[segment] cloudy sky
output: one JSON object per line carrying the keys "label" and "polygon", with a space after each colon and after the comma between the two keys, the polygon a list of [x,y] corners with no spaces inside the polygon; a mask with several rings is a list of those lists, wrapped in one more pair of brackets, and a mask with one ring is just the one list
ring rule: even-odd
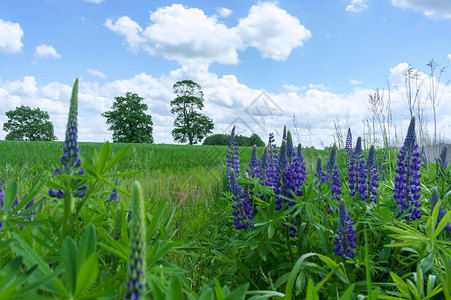
{"label": "cloudy sky", "polygon": [[451,78],[451,69],[440,73],[441,68],[451,65],[451,0],[364,0],[196,1],[183,1],[174,3],[167,1],[69,0],[22,0],[0,2],[0,139],[4,139],[3,123],[7,121],[5,113],[22,104],[48,111],[58,139],[63,140],[72,84],[76,78],[80,78],[79,109],[80,141],[104,141],[112,139],[101,113],[110,109],[115,97],[132,92],[144,97],[154,123],[154,138],[156,143],[174,143],[170,133],[175,116],[171,114],[169,102],[174,98],[172,85],[179,80],[190,79],[200,84],[205,94],[205,107],[203,112],[214,120],[216,133],[228,132],[234,123],[241,134],[257,133],[266,141],[268,132],[280,133],[283,124],[296,131],[295,137],[304,145],[325,146],[332,144],[336,125],[345,131],[349,125],[355,137],[364,133],[363,120],[371,116],[367,99],[377,89],[384,90],[384,100],[390,99],[397,133],[405,132],[410,116],[405,100],[403,72],[409,65],[418,72],[419,97],[424,103],[424,113],[432,135],[432,110],[428,99],[431,81],[427,64],[431,59],[438,63],[433,81],[440,97],[437,109],[438,135],[451,139],[451,86],[446,84]]}

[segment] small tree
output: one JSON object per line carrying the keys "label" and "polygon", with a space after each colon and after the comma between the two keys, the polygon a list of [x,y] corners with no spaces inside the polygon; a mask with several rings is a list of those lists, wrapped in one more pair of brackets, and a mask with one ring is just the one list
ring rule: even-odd
{"label": "small tree", "polygon": [[106,123],[110,125],[109,130],[113,131],[113,142],[134,143],[153,143],[153,124],[151,115],[146,114],[145,112],[148,108],[148,106],[142,102],[144,98],[140,97],[136,94],[127,91],[125,97],[120,96],[116,97],[111,110],[103,113],[102,116],[107,119]]}
{"label": "small tree", "polygon": [[174,83],[173,87],[174,91],[177,97],[169,103],[172,106],[171,113],[178,115],[174,122],[174,128],[171,133],[175,141],[183,143],[187,142],[191,145],[196,144],[204,139],[207,135],[211,133],[214,127],[212,119],[198,112],[203,109],[203,94],[200,85],[190,80],[185,80]]}
{"label": "small tree", "polygon": [[54,133],[54,129],[53,125],[49,119],[49,115],[46,111],[42,111],[38,108],[33,109],[27,106],[22,105],[13,110],[6,112],[6,116],[10,119],[3,125],[3,130],[10,133],[6,134],[5,140],[19,140],[42,141],[52,141],[57,139]]}

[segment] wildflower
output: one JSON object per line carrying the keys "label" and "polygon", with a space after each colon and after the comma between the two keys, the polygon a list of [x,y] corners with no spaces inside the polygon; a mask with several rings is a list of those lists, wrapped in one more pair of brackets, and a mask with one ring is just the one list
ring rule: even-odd
{"label": "wildflower", "polygon": [[437,169],[440,168],[444,170],[447,168],[447,148],[448,147],[444,146],[441,151],[439,158],[437,158]]}
{"label": "wildflower", "polygon": [[396,172],[398,174],[395,179],[394,194],[393,198],[397,201],[394,208],[401,207],[397,217],[401,216],[408,207],[413,206],[405,216],[405,218],[415,220],[421,218],[419,207],[422,205],[419,201],[420,196],[419,192],[421,191],[419,179],[422,175],[418,172],[420,168],[420,154],[418,151],[418,145],[416,144],[415,125],[415,118],[413,117],[410,123],[404,143],[399,154]]}
{"label": "wildflower", "polygon": [[370,148],[367,160],[365,167],[366,178],[365,185],[367,189],[367,193],[363,194],[364,195],[363,199],[366,200],[370,199],[369,200],[375,203],[376,203],[377,192],[376,188],[380,186],[379,185],[378,180],[379,182],[378,172],[376,166],[375,149],[373,145]]}
{"label": "wildflower", "polygon": [[232,194],[232,207],[234,210],[232,214],[235,218],[234,222],[236,229],[245,229],[249,227],[253,227],[253,223],[243,222],[244,220],[249,219],[247,220],[253,219],[253,211],[252,204],[246,196],[245,191],[238,184],[235,176],[233,168],[231,171],[231,184],[229,188]]}
{"label": "wildflower", "polygon": [[[64,173],[70,175],[83,175],[85,172],[84,168],[80,168],[81,164],[80,153],[77,140],[78,136],[77,120],[78,114],[78,79],[76,79],[73,88],[70,104],[68,120],[66,128],[65,143],[62,149],[64,154],[60,158],[60,162],[64,169],[56,168],[54,171],[54,175],[60,175]],[[74,197],[82,197],[86,195],[87,186],[75,186],[74,193]],[[48,193],[51,197],[55,197],[61,200],[64,196],[64,191],[59,188],[57,190],[49,189]],[[74,183],[78,183],[81,181],[74,181]]]}
{"label": "wildflower", "polygon": [[251,154],[250,159],[247,170],[245,171],[250,175],[248,176],[252,177],[256,176],[256,172],[258,167],[257,150],[256,144],[255,146],[254,144]]}
{"label": "wildflower", "polygon": [[322,160],[320,156],[319,156],[317,160],[316,167],[316,173],[313,175],[317,178],[315,182],[315,185],[319,185],[319,189],[321,190],[321,186],[318,184],[327,183],[328,181],[328,177],[326,173],[324,171],[322,165]]}
{"label": "wildflower", "polygon": [[334,199],[338,200],[342,193],[340,188],[341,186],[340,179],[340,175],[336,161],[336,158],[337,148],[335,144],[332,148],[328,161],[326,165],[326,169],[328,173],[330,184],[331,195]]}
{"label": "wildflower", "polygon": [[143,299],[145,294],[146,276],[145,272],[146,268],[146,233],[144,203],[141,187],[139,183],[135,182],[132,188],[133,203],[132,208],[132,216],[130,223],[130,254],[128,263],[126,285],[126,292],[123,299]]}
{"label": "wildflower", "polygon": [[335,246],[334,251],[337,256],[341,256],[345,259],[355,257],[356,253],[352,250],[356,247],[356,242],[355,230],[353,227],[353,222],[350,217],[346,209],[345,202],[342,200],[340,200],[339,209],[339,223],[337,228],[336,235],[334,242]]}
{"label": "wildflower", "polygon": [[293,144],[292,140],[292,136],[290,131],[287,131],[286,139],[287,147],[287,156],[290,163],[293,159],[296,153],[295,153]]}
{"label": "wildflower", "polygon": [[[431,215],[436,205],[439,200],[439,195],[438,191],[436,187],[433,187],[431,191]],[[437,226],[446,214],[446,211],[440,202],[440,205],[436,223]],[[448,223],[445,227],[444,229],[447,231],[451,231],[451,223]]]}
{"label": "wildflower", "polygon": [[228,181],[229,187],[231,184],[231,172],[233,169],[236,179],[239,175],[240,171],[240,162],[238,148],[235,132],[235,125],[232,129],[229,142],[226,159],[227,168],[228,176]]}
{"label": "wildflower", "polygon": [[263,152],[258,163],[258,165],[255,171],[255,175],[261,180],[258,181],[262,184],[265,184],[266,182],[266,175],[268,164],[268,158],[269,160],[268,153],[268,147],[265,147]]}
{"label": "wildflower", "polygon": [[[110,204],[114,201],[114,202],[118,203],[118,191],[114,188],[113,188],[108,201],[106,208],[109,209]],[[117,186],[118,184],[118,177],[116,177],[114,181],[114,185]]]}
{"label": "wildflower", "polygon": [[348,160],[349,161],[351,157],[352,151],[352,134],[350,128],[348,128],[348,130],[346,138],[346,144],[345,146],[347,154]]}

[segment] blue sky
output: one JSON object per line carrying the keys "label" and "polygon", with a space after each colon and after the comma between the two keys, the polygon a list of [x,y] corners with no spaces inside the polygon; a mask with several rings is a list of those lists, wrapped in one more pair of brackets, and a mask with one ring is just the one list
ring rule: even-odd
{"label": "blue sky", "polygon": [[[326,146],[334,142],[335,121],[343,131],[350,127],[355,136],[364,134],[363,120],[372,115],[367,107],[368,95],[374,93],[376,88],[385,89],[384,97],[388,100],[387,79],[391,87],[390,96],[394,118],[392,128],[403,133],[410,117],[404,102],[402,72],[409,64],[420,73],[421,97],[428,123],[423,126],[432,135],[432,113],[427,95],[430,80],[427,62],[433,59],[439,64],[438,69],[451,64],[451,0],[377,0],[227,1],[193,1],[171,2],[167,1],[59,0],[0,1],[0,130],[6,121],[5,112],[21,104],[49,111],[58,139],[63,140],[71,87],[75,78],[80,78],[80,141],[99,141],[112,140],[101,113],[110,109],[115,97],[130,91],[144,97],[154,122],[155,143],[173,143],[170,133],[175,116],[170,113],[169,102],[173,99],[172,86],[177,80],[192,79],[201,85],[205,94],[205,107],[203,112],[214,119],[216,133],[226,132],[235,123],[243,134],[257,133],[265,140],[269,132],[278,132],[285,125],[292,129],[295,115],[299,141],[305,145]],[[439,136],[449,139],[451,126],[451,88],[446,83],[451,77],[448,69],[442,75],[440,84],[436,81],[441,97],[438,108]],[[0,138],[4,138],[6,132],[0,131]],[[259,98],[264,90],[265,101]]]}

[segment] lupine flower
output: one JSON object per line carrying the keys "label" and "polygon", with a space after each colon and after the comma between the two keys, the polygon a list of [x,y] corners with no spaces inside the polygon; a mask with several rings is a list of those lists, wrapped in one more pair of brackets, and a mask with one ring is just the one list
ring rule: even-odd
{"label": "lupine flower", "polygon": [[132,206],[132,216],[130,223],[130,254],[128,263],[126,285],[126,292],[123,299],[144,299],[146,280],[146,231],[145,220],[144,201],[140,184],[135,182],[132,188],[133,203]]}
{"label": "lupine flower", "polygon": [[[80,168],[81,166],[80,152],[78,146],[78,131],[77,127],[78,107],[78,78],[74,83],[70,105],[68,121],[66,129],[65,144],[62,149],[64,154],[60,158],[60,162],[64,168],[57,168],[53,171],[55,175],[59,175],[63,173],[70,175],[83,175],[85,172],[84,168]],[[77,186],[73,195],[75,197],[84,197],[86,194],[87,186]],[[48,193],[52,197],[60,199],[64,197],[64,191],[58,188],[57,190],[49,189]]]}
{"label": "lupine flower", "polygon": [[348,161],[350,160],[352,152],[352,134],[350,128],[348,128],[348,130],[346,138],[346,144],[345,146],[348,159]]}
{"label": "lupine flower", "polygon": [[248,176],[252,177],[256,176],[256,173],[259,165],[257,157],[257,149],[256,145],[254,145],[251,154],[250,159],[247,170],[245,171],[250,175]]}
{"label": "lupine flower", "polygon": [[[439,193],[436,187],[433,187],[431,191],[431,215],[436,205],[439,200]],[[442,205],[441,203],[439,209],[439,210],[437,218],[436,225],[440,224],[439,223],[446,214],[446,211]],[[451,231],[451,223],[448,223],[445,227],[444,229],[447,231]]]}
{"label": "lupine flower", "polygon": [[370,200],[376,204],[377,192],[376,188],[380,187],[378,182],[379,180],[378,171],[376,165],[376,158],[374,144],[370,148],[367,160],[365,167],[366,178],[365,185],[368,193],[363,194],[363,200]]}
{"label": "lupine flower", "polygon": [[324,172],[322,164],[322,160],[321,157],[318,157],[316,165],[316,171],[314,175],[317,178],[315,182],[315,185],[318,185],[320,190],[321,190],[321,188],[320,184],[327,183],[328,181],[328,177],[326,173]]}
{"label": "lupine flower", "polygon": [[337,145],[336,147],[335,143],[331,150],[328,161],[326,165],[326,169],[328,172],[329,179],[331,184],[330,185],[331,195],[334,199],[338,200],[342,193],[340,188],[341,186],[340,179],[340,175],[336,161]]}
{"label": "lupine flower", "polygon": [[355,150],[351,152],[348,171],[349,177],[349,184],[350,194],[353,198],[355,200],[356,193],[359,193],[361,198],[365,198],[367,187],[366,183],[367,175],[365,171],[365,164],[364,157],[362,153],[361,137],[358,137],[356,143]]}
{"label": "lupine flower", "polygon": [[234,222],[236,229],[245,229],[249,227],[253,227],[254,224],[249,222],[243,222],[244,220],[248,220],[253,219],[253,211],[252,204],[247,197],[245,192],[243,190],[238,184],[235,176],[233,168],[231,171],[231,184],[229,188],[232,194],[232,207],[234,210],[232,214],[235,218]]}
{"label": "lupine flower", "polygon": [[290,163],[293,159],[296,153],[295,153],[293,144],[292,140],[292,136],[290,131],[287,131],[286,141],[287,143],[287,156]]}
{"label": "lupine flower", "polygon": [[258,166],[255,172],[255,174],[260,180],[258,181],[262,184],[266,184],[266,174],[268,166],[268,162],[269,158],[268,153],[268,147],[265,147],[263,152],[258,163]]}
{"label": "lupine flower", "polygon": [[240,172],[240,161],[239,156],[238,147],[235,134],[235,125],[232,129],[229,142],[226,159],[227,168],[228,176],[228,181],[229,187],[231,184],[231,172],[233,169],[236,178],[239,176]]}
{"label": "lupine flower", "polygon": [[420,196],[419,192],[421,191],[419,179],[422,175],[418,172],[420,169],[420,154],[418,151],[418,146],[416,142],[415,125],[415,118],[413,117],[410,123],[404,143],[399,154],[396,172],[398,174],[395,179],[394,194],[393,198],[397,201],[394,208],[401,207],[397,217],[401,216],[410,206],[413,206],[405,216],[405,218],[415,220],[421,218],[419,207],[422,205],[419,201]]}
{"label": "lupine flower", "polygon": [[336,160],[337,148],[335,144],[334,144],[329,155],[328,161],[327,162],[325,168],[328,174],[329,178],[329,180],[332,176],[333,167],[336,165]]}
{"label": "lupine flower", "polygon": [[424,146],[422,146],[420,154],[420,158],[422,165],[422,166],[427,167],[428,160],[425,150]]}
{"label": "lupine flower", "polygon": [[353,222],[350,217],[346,209],[345,202],[342,200],[340,200],[339,209],[339,223],[337,227],[336,236],[334,242],[335,246],[334,251],[337,256],[341,256],[345,259],[350,258],[354,258],[356,254],[353,250],[356,246],[356,242],[355,230],[353,227]]}
{"label": "lupine flower", "polygon": [[[114,201],[114,202],[119,203],[118,200],[118,191],[114,188],[113,188],[109,198],[108,202],[106,206],[106,209],[109,209],[110,204]],[[116,177],[114,181],[114,185],[117,186],[118,184],[118,177]]]}
{"label": "lupine flower", "polygon": [[447,148],[448,147],[444,146],[441,151],[439,158],[437,158],[437,166],[443,169],[444,171],[447,167]]}
{"label": "lupine flower", "polygon": [[279,159],[277,153],[274,137],[275,136],[271,133],[270,132],[267,148],[268,146],[268,162],[266,172],[266,185],[274,188],[278,188],[280,185],[280,172],[278,172]]}

